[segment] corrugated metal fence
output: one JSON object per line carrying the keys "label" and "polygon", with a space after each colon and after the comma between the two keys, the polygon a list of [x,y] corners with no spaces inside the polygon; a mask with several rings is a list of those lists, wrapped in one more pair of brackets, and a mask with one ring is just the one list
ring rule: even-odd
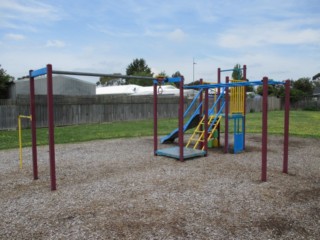
{"label": "corrugated metal fence", "polygon": [[[68,96],[62,96],[56,95],[54,98],[54,118],[55,126],[59,126],[90,123],[97,123],[119,121],[126,120],[153,119],[153,96],[121,96],[117,95],[81,96],[74,97]],[[20,95],[14,100],[0,100],[0,130],[13,129],[17,127],[17,116],[20,114],[25,115],[29,115],[29,96],[25,95]],[[158,118],[177,118],[179,98],[172,96],[159,96],[158,101]],[[47,127],[47,97],[42,95],[37,95],[35,100],[36,104],[36,109],[37,127]],[[261,99],[248,99],[247,104],[247,111],[261,111]],[[281,108],[280,100],[272,97],[269,100],[269,110],[277,110]],[[30,127],[29,121],[25,120],[22,127]],[[185,109],[192,100],[185,98]]]}

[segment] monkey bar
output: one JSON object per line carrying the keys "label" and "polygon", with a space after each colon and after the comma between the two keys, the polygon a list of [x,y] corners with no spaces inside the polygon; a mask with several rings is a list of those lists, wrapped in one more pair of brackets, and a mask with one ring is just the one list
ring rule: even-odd
{"label": "monkey bar", "polygon": [[[169,83],[180,82],[180,94],[184,95],[183,94],[183,77],[169,78],[158,78],[142,76],[133,76],[129,75],[96,73],[67,71],[53,70],[51,64],[49,64],[44,68],[36,70],[29,70],[30,88],[30,111],[32,119],[31,127],[32,129],[32,144],[33,166],[33,171],[34,179],[38,179],[37,152],[36,127],[35,95],[34,78],[45,75],[47,76],[47,104],[48,124],[49,146],[50,177],[51,181],[51,191],[56,190],[56,182],[55,159],[54,134],[54,122],[53,99],[53,90],[52,75],[55,74],[74,75],[81,76],[106,77],[117,77],[127,79],[145,79],[153,81],[154,89],[154,154],[157,155],[158,144],[157,135],[157,95],[162,93],[157,91],[157,87],[164,83]],[[181,146],[179,152],[183,154],[183,138],[182,136],[179,140]],[[183,126],[183,118],[179,118],[179,125]],[[179,131],[179,135],[183,136],[183,129],[181,128]],[[183,98],[181,98],[179,104],[183,106]],[[183,115],[183,108],[179,110],[179,114]]]}

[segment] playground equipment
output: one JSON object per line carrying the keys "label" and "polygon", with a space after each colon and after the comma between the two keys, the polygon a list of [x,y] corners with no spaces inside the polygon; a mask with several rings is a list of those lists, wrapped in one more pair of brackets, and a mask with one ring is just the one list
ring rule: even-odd
{"label": "playground equipment", "polygon": [[[25,76],[30,79],[30,111],[32,118],[31,124],[32,140],[33,171],[34,180],[38,179],[37,149],[36,130],[35,98],[35,89],[34,85],[35,83],[34,78],[41,76],[46,75],[47,79],[47,104],[48,126],[49,148],[50,176],[51,190],[56,190],[56,177],[54,135],[54,122],[53,99],[53,83],[52,79],[53,74],[75,75],[80,76],[105,77],[114,77],[114,74],[95,73],[81,72],[63,71],[53,70],[52,65],[48,64],[45,68],[43,68],[36,70],[29,70],[29,76]],[[154,120],[155,124],[154,129],[154,136],[157,136],[157,95],[161,93],[162,90],[161,85],[165,83],[171,83],[180,82],[180,95],[183,94],[183,77],[171,78],[157,78],[151,77],[139,76],[117,75],[117,77],[127,79],[129,78],[134,79],[147,79],[154,82],[154,87]],[[179,104],[183,104],[183,99],[181,99]],[[154,144],[157,145],[157,140],[154,140]]]}
{"label": "playground equipment", "polygon": [[32,118],[30,114],[29,116],[23,115],[18,115],[18,128],[19,144],[19,165],[21,170],[23,165],[22,162],[22,132],[21,121],[23,118],[28,119],[31,121],[32,121]]}
{"label": "playground equipment", "polygon": [[[218,129],[218,140],[220,135],[219,127],[223,113],[223,107],[225,112],[224,116],[225,120],[225,152],[228,152],[228,132],[229,106],[229,89],[256,85],[263,85],[263,106],[262,139],[262,169],[261,180],[266,182],[267,176],[267,96],[269,84],[284,84],[284,83],[271,80],[265,77],[261,80],[249,82],[229,82],[228,76],[225,83],[221,83],[219,73],[218,75],[218,83],[186,87],[183,86],[184,77],[168,78],[159,78],[136,76],[118,75],[119,78],[147,79],[153,81],[154,99],[153,103],[154,109],[154,155],[159,155],[171,157],[184,161],[185,159],[200,156],[206,156],[208,148],[208,140],[214,136],[214,132]],[[53,70],[50,63],[46,67],[33,71],[29,70],[30,88],[30,103],[32,142],[33,170],[34,179],[38,179],[37,152],[36,129],[35,98],[34,78],[41,76],[46,75],[47,79],[47,98],[48,120],[49,151],[51,191],[56,190],[55,154],[54,139],[54,122],[53,99],[53,88],[52,75],[57,74],[102,77],[114,77],[113,74],[61,71]],[[158,123],[157,110],[158,94],[161,94],[161,85],[165,83],[179,83],[179,88],[180,94],[178,116],[179,120],[178,128],[161,140],[163,142],[172,141],[176,138],[180,139],[178,147],[158,149],[158,136],[157,127]],[[194,112],[188,122],[184,125],[184,89],[191,88],[199,90],[199,105]],[[286,80],[285,87],[285,113],[284,146],[283,172],[288,173],[288,143],[289,121],[289,104],[290,82]],[[184,148],[184,132],[188,129],[196,127],[196,133],[201,136],[190,140],[189,146]],[[209,107],[209,90],[214,88],[218,90],[217,97],[213,106]],[[244,116],[241,124],[242,132],[238,132],[243,138],[243,146],[239,146],[239,150],[244,148]],[[243,117],[245,112],[245,107],[239,107],[235,101],[233,109],[240,109]],[[230,118],[237,119],[237,114],[233,113]],[[242,93],[235,91],[234,96],[241,95]],[[191,106],[186,110],[191,112]],[[237,126],[240,130],[240,122]],[[192,142],[193,148],[189,147]],[[201,149],[196,148],[201,145]],[[196,100],[192,102],[195,104]]]}
{"label": "playground equipment", "polygon": [[[232,119],[234,122],[234,154],[244,150],[245,128],[244,120],[245,116],[245,106],[246,102],[245,91],[245,86],[234,86],[230,88],[230,104],[226,105],[226,99],[229,98],[229,94],[225,94],[226,90],[226,87],[219,87],[221,79],[220,75],[221,72],[232,71],[232,69],[226,70],[222,70],[218,69],[218,83],[206,84],[207,85],[213,86],[213,96],[214,100],[208,111],[208,136],[207,143],[212,140],[216,141],[216,145],[220,146],[220,125],[222,118],[225,118],[226,131],[228,132],[228,121]],[[204,102],[203,98],[204,88],[198,87],[187,87],[192,88],[199,89],[199,93],[196,95],[184,114],[185,119],[191,108],[193,110],[198,101],[199,103],[194,112],[184,126],[184,131],[195,128],[193,133],[186,146],[189,149],[192,145],[193,150],[198,148],[204,151],[204,140],[205,132],[204,128],[205,116],[203,113]],[[178,129],[175,130],[161,139],[161,143],[168,143],[173,142],[176,137],[178,137]],[[242,68],[238,69],[239,71],[243,71],[243,76],[246,77],[246,65]],[[231,80],[231,83],[241,83],[246,81],[238,79],[240,80]],[[228,152],[228,144],[226,144],[225,152]],[[203,85],[203,79],[200,80],[200,85]],[[226,83],[229,83],[229,78],[226,78]],[[226,137],[228,137],[228,133],[226,133]],[[231,111],[228,111],[229,107]]]}
{"label": "playground equipment", "polygon": [[[179,146],[160,149],[155,145],[154,150],[155,155],[165,156],[175,158],[183,161],[186,159],[201,156],[207,156],[208,143],[214,135],[215,130],[218,132],[218,140],[220,143],[220,128],[221,118],[225,118],[225,135],[224,152],[227,153],[229,148],[228,136],[229,128],[229,119],[234,119],[234,152],[236,153],[245,150],[245,124],[246,102],[245,90],[246,86],[255,86],[262,85],[263,89],[262,132],[262,158],[261,181],[267,181],[267,137],[268,85],[285,84],[285,105],[284,128],[284,142],[283,165],[283,173],[288,173],[288,143],[289,121],[289,113],[290,83],[288,79],[286,82],[270,80],[266,77],[261,80],[252,81],[248,82],[244,80],[238,80],[229,82],[229,77],[226,77],[226,83],[221,83],[220,73],[224,71],[229,71],[233,70],[222,70],[218,69],[218,84],[211,84],[192,86],[185,86],[184,89],[195,89],[199,90],[198,96],[197,94],[183,115],[183,90],[180,96],[179,115],[179,127],[161,139],[161,143],[166,143],[173,142],[175,138],[179,138]],[[208,90],[214,88],[218,88],[218,98],[210,108],[209,106]],[[185,148],[182,135],[184,131],[196,127]],[[198,106],[185,125],[183,119],[197,101],[198,97],[200,99]],[[246,68],[244,65],[244,79],[246,76]],[[204,101],[201,97],[204,91]],[[217,105],[217,111],[214,110]]]}

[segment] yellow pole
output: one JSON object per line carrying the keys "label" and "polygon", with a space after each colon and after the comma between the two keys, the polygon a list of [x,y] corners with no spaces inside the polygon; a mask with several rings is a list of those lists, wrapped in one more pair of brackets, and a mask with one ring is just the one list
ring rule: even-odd
{"label": "yellow pole", "polygon": [[19,162],[20,168],[21,170],[23,165],[22,162],[22,131],[21,122],[21,118],[27,118],[31,120],[32,120],[31,114],[30,116],[20,115],[18,115],[18,127],[19,143]]}
{"label": "yellow pole", "polygon": [[19,161],[20,169],[22,169],[22,140],[21,125],[21,117],[19,114],[18,119],[18,126],[19,142]]}

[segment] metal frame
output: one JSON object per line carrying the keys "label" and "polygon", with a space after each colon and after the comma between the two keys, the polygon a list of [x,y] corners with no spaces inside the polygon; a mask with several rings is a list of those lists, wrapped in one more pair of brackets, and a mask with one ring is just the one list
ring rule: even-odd
{"label": "metal frame", "polygon": [[[218,72],[218,83],[214,84],[193,86],[185,86],[186,89],[199,89],[220,88],[225,87],[225,141],[224,152],[227,153],[228,151],[228,111],[229,113],[228,105],[229,99],[228,88],[232,87],[245,86],[256,86],[263,85],[262,114],[262,125],[261,158],[261,181],[267,181],[267,150],[268,128],[267,124],[268,114],[268,85],[285,85],[285,106],[284,121],[284,125],[283,166],[282,173],[288,173],[288,155],[289,133],[289,122],[290,100],[290,81],[288,80],[284,82],[282,81],[276,81],[265,77],[261,80],[247,82],[229,83],[229,77],[226,77],[226,83],[219,83],[220,79],[220,74],[219,73],[223,71],[219,67]],[[244,125],[244,132],[245,130],[245,123]],[[226,71],[231,71],[229,70],[223,70]]]}
{"label": "metal frame", "polygon": [[[204,108],[205,120],[204,127],[208,130],[208,88],[219,88],[218,93],[220,96],[220,88],[224,87],[226,92],[228,93],[228,87],[243,86],[250,86],[263,85],[263,104],[262,139],[262,161],[261,180],[266,182],[267,178],[267,121],[268,101],[267,96],[268,85],[284,84],[283,82],[270,80],[266,77],[262,80],[248,82],[234,83],[229,83],[229,79],[227,76],[225,84],[221,83],[220,72],[230,71],[232,70],[220,70],[220,67],[218,70],[218,83],[214,84],[193,86],[183,86],[184,81],[184,77],[170,78],[157,78],[140,76],[116,75],[122,78],[146,79],[153,80],[154,88],[154,155],[157,155],[158,143],[158,136],[157,129],[158,125],[157,118],[157,94],[158,96],[157,87],[158,85],[166,82],[179,82],[180,94],[178,116],[179,114],[179,160],[184,161],[183,129],[184,101],[184,94],[183,89],[203,89],[205,92],[205,104]],[[106,74],[81,72],[59,71],[53,70],[51,64],[48,64],[45,68],[29,71],[30,87],[30,110],[32,121],[31,125],[32,133],[32,144],[33,166],[33,171],[34,179],[38,179],[37,152],[36,127],[35,95],[34,78],[43,75],[47,75],[48,118],[49,140],[49,152],[51,187],[51,191],[56,190],[55,154],[54,141],[54,122],[53,99],[53,91],[52,74],[56,74],[75,75],[101,77],[101,76],[114,77],[114,74]],[[283,173],[288,173],[288,148],[289,134],[290,84],[288,79],[285,84],[285,109],[284,134]],[[228,119],[228,99],[229,97],[227,93],[225,105],[226,111],[225,117]],[[207,137],[205,137],[205,154],[207,156]],[[225,140],[225,152],[228,152],[228,140]],[[228,122],[226,119],[226,133],[228,128]]]}
{"label": "metal frame", "polygon": [[[49,152],[50,172],[51,190],[53,191],[57,189],[56,182],[55,150],[54,129],[54,122],[53,99],[53,85],[52,78],[53,74],[75,75],[82,76],[105,77],[112,77],[116,76],[120,78],[131,79],[145,79],[152,80],[154,85],[154,153],[156,154],[158,144],[157,133],[157,85],[168,82],[180,82],[180,93],[183,96],[183,77],[169,78],[158,78],[142,76],[119,75],[98,73],[63,71],[53,70],[52,66],[53,65],[49,64],[44,68],[36,70],[29,70],[30,88],[30,110],[32,121],[31,125],[32,133],[32,146],[33,166],[33,170],[34,180],[38,179],[37,147],[36,130],[36,122],[35,99],[35,94],[34,79],[40,76],[47,75],[47,105],[49,141]],[[183,161],[183,102],[183,97],[182,97],[179,104],[179,135],[182,136],[179,138],[180,154],[180,160]]]}

